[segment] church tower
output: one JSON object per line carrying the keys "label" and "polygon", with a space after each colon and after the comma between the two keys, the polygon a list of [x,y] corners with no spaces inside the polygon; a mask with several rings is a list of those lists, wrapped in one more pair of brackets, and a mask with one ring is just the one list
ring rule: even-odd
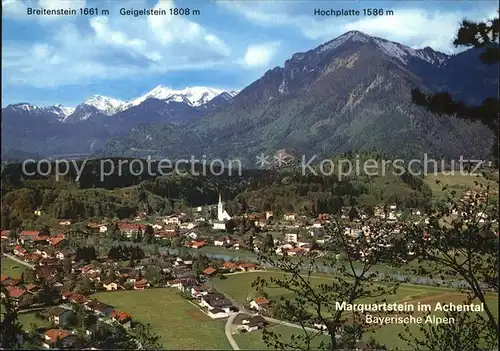
{"label": "church tower", "polygon": [[221,198],[221,194],[219,192],[219,196],[217,208],[217,217],[219,221],[222,221],[224,216],[223,215],[224,209],[223,211],[223,206]]}

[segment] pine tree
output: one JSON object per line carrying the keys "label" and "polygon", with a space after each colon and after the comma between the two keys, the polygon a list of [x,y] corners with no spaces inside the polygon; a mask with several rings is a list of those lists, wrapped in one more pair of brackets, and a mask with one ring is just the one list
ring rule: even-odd
{"label": "pine tree", "polygon": [[[18,315],[17,311],[10,298],[2,299],[3,308],[2,313],[2,319],[0,323],[0,344],[2,349],[12,349],[19,348],[20,341],[23,334],[22,327],[18,319]],[[2,287],[2,292],[6,295],[8,295],[7,291]]]}
{"label": "pine tree", "polygon": [[[426,107],[429,111],[438,115],[446,115],[468,120],[481,122],[493,132],[494,136],[493,152],[494,160],[497,167],[499,134],[498,127],[499,99],[493,97],[485,99],[480,106],[468,106],[463,102],[455,101],[449,92],[442,92],[435,94],[426,94],[415,88],[412,92],[412,99],[415,104]],[[496,42],[499,37],[499,19],[498,17],[490,21],[477,23],[464,20],[461,25],[453,44],[457,47],[463,46],[484,49],[480,57],[481,61],[486,64],[499,64],[499,48]],[[493,93],[497,95],[497,90]]]}

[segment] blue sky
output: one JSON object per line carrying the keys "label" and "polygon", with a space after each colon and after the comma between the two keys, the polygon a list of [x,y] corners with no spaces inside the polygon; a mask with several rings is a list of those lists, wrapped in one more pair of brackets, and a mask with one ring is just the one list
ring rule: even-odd
{"label": "blue sky", "polygon": [[[95,94],[126,100],[137,97],[161,84],[176,89],[192,86],[207,86],[225,89],[241,89],[275,66],[280,66],[294,53],[309,50],[350,30],[358,30],[417,48],[428,46],[446,53],[455,52],[451,42],[462,19],[483,20],[494,16],[498,7],[497,1],[343,1],[273,1],[143,0],[101,1],[85,0],[2,0],[3,17],[2,94],[2,106],[12,103],[27,102],[39,105],[61,104],[72,107]],[[48,9],[96,7],[100,10],[109,10],[110,14],[103,16],[27,16],[27,7]],[[337,17],[313,16],[314,8],[329,9],[348,9],[381,8],[394,11],[394,16],[365,17],[361,16]],[[121,16],[120,8],[139,9],[156,7],[167,9],[176,7],[201,10],[198,16]]]}

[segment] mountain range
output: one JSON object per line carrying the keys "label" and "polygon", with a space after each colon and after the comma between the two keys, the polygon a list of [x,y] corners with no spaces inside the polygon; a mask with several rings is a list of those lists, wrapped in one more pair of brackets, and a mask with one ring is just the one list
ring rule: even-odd
{"label": "mountain range", "polygon": [[177,91],[160,86],[140,97],[126,102],[101,96],[94,96],[74,108],[60,106],[38,107],[26,103],[6,106],[2,111],[2,152],[39,152],[44,149],[44,154],[91,153],[101,156],[143,156],[147,154],[172,158],[206,155],[210,157],[252,159],[262,153],[272,154],[282,149],[294,155],[307,154],[329,155],[371,149],[399,157],[416,157],[426,153],[433,157],[486,157],[489,153],[493,136],[483,125],[447,118],[437,118],[411,102],[410,91],[416,87],[429,91],[446,90],[468,103],[475,104],[487,97],[495,96],[498,83],[497,67],[482,65],[477,48],[447,56],[428,47],[418,50],[380,38],[370,36],[358,31],[350,31],[309,51],[295,54],[280,67],[275,67],[239,92],[226,92],[211,88],[193,87]]}
{"label": "mountain range", "polygon": [[189,87],[182,90],[172,90],[165,86],[159,85],[147,93],[135,99],[124,101],[109,97],[97,95],[93,96],[74,107],[67,107],[60,105],[39,107],[28,103],[21,103],[10,105],[2,109],[2,136],[4,140],[2,144],[2,151],[8,154],[21,154],[43,150],[43,155],[80,153],[84,154],[92,152],[100,145],[113,136],[126,135],[133,127],[143,123],[161,122],[177,125],[187,124],[224,105],[231,104],[238,91],[226,91],[205,87]]}

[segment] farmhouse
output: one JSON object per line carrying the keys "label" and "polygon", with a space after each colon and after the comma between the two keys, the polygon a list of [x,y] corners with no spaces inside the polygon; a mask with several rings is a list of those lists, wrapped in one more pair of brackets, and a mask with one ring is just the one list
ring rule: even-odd
{"label": "farmhouse", "polygon": [[[6,292],[9,298],[10,297],[12,299],[14,304],[18,304],[22,297],[26,294],[27,294],[27,291],[21,288],[19,288],[15,286],[7,286],[6,288]],[[4,293],[1,294],[4,295]]]}
{"label": "farmhouse", "polygon": [[116,309],[112,311],[110,316],[112,320],[113,320],[119,323],[123,326],[127,328],[131,327],[132,320],[132,316],[129,314],[125,312]]}
{"label": "farmhouse", "polygon": [[291,248],[283,251],[289,256],[302,255],[309,251],[305,248],[301,247],[293,247],[295,248]]}
{"label": "farmhouse", "polygon": [[44,334],[44,338],[43,347],[48,349],[56,347],[55,343],[60,343],[61,348],[66,348],[70,347],[76,343],[76,337],[66,330],[62,329],[49,329]]}
{"label": "farmhouse", "polygon": [[48,313],[49,319],[49,320],[57,325],[65,326],[67,324],[74,312],[71,310],[57,306],[48,310],[47,315]]}
{"label": "farmhouse", "polygon": [[224,296],[223,294],[217,293],[210,293],[212,294],[208,294],[201,297],[200,305],[205,306],[203,307],[208,307],[209,311],[211,309],[220,309],[228,313],[230,312],[232,307],[233,307],[231,301]]}
{"label": "farmhouse", "polygon": [[134,223],[120,222],[118,225],[119,230],[124,233],[128,236],[132,236],[132,234],[138,232],[139,230],[143,232],[145,231],[147,225]]}
{"label": "farmhouse", "polygon": [[171,235],[175,234],[174,236],[178,234],[179,230],[178,226],[174,224],[167,224],[163,229],[164,232],[166,233],[173,234]]}
{"label": "farmhouse", "polygon": [[207,287],[202,285],[198,285],[191,288],[191,295],[195,298],[199,298],[202,296],[207,296],[210,291],[211,290]]}
{"label": "farmhouse", "polygon": [[86,309],[91,311],[95,313],[96,314],[104,316],[108,316],[112,313],[113,309],[113,307],[109,305],[103,303],[96,300],[91,300],[86,303],[85,306]]}
{"label": "farmhouse", "polygon": [[216,230],[226,230],[226,224],[223,222],[214,221],[213,224],[213,229]]}
{"label": "farmhouse", "polygon": [[67,248],[57,252],[56,254],[56,258],[60,259],[58,260],[71,259],[71,260],[76,257],[76,251],[72,249]]}
{"label": "farmhouse", "polygon": [[254,331],[264,327],[266,324],[266,320],[261,316],[257,315],[243,320],[241,325],[240,325],[236,328],[244,330],[248,332]]}
{"label": "farmhouse", "polygon": [[250,308],[259,311],[266,310],[269,306],[269,300],[264,297],[260,297],[255,299],[250,303]]}
{"label": "farmhouse", "polygon": [[197,225],[195,223],[191,222],[185,222],[187,223],[182,223],[180,226],[181,229],[187,229],[189,230],[195,228]]}
{"label": "farmhouse", "polygon": [[182,290],[182,283],[180,279],[175,279],[167,282],[167,286],[170,287],[176,288],[180,290]]}
{"label": "farmhouse", "polygon": [[192,247],[190,248],[198,249],[203,247],[207,244],[206,243],[205,241],[194,241],[192,242],[191,242],[190,246]]}
{"label": "farmhouse", "polygon": [[86,302],[87,298],[83,295],[68,291],[70,292],[66,292],[62,295],[62,299],[65,300],[72,302],[76,304],[83,304]]}
{"label": "farmhouse", "polygon": [[209,309],[208,312],[209,317],[214,318],[212,319],[226,318],[230,315],[222,309],[218,308],[212,308],[214,309]]}
{"label": "farmhouse", "polygon": [[140,280],[135,282],[134,285],[134,289],[137,290],[144,290],[148,288],[149,288],[150,285],[147,279],[142,279]]}
{"label": "farmhouse", "polygon": [[25,244],[26,242],[30,242],[35,240],[40,234],[40,232],[38,231],[22,231],[20,234],[19,239],[22,244]]}
{"label": "farmhouse", "polygon": [[237,264],[233,262],[225,262],[222,267],[223,270],[230,272],[235,272],[233,271],[237,268]]}
{"label": "farmhouse", "polygon": [[103,283],[103,288],[107,290],[105,291],[111,291],[118,290],[119,286],[116,282],[110,282],[108,283]]}
{"label": "farmhouse", "polygon": [[58,234],[57,236],[49,237],[47,240],[51,246],[56,247],[60,247],[65,240],[65,235],[63,234]]}
{"label": "farmhouse", "polygon": [[189,237],[191,239],[196,240],[199,236],[199,234],[197,232],[193,231],[190,232],[190,233],[185,236]]}
{"label": "farmhouse", "polygon": [[212,267],[207,267],[209,268],[206,268],[203,272],[204,275],[208,277],[211,276],[217,272],[217,270],[216,269]]}
{"label": "farmhouse", "polygon": [[176,216],[171,216],[173,217],[166,218],[164,221],[165,224],[170,224],[179,225],[181,222],[180,218]]}
{"label": "farmhouse", "polygon": [[254,271],[258,268],[256,264],[250,263],[241,263],[238,268],[243,271],[247,272],[250,271]]}
{"label": "farmhouse", "polygon": [[219,239],[215,239],[214,242],[214,246],[222,246],[224,245],[224,241]]}
{"label": "farmhouse", "polygon": [[177,267],[173,267],[173,273],[175,278],[180,279],[186,279],[195,278],[196,276],[193,272],[192,270],[185,266],[179,266]]}
{"label": "farmhouse", "polygon": [[17,256],[23,257],[24,256],[27,254],[27,250],[23,248],[24,247],[18,245],[13,249],[13,253]]}

